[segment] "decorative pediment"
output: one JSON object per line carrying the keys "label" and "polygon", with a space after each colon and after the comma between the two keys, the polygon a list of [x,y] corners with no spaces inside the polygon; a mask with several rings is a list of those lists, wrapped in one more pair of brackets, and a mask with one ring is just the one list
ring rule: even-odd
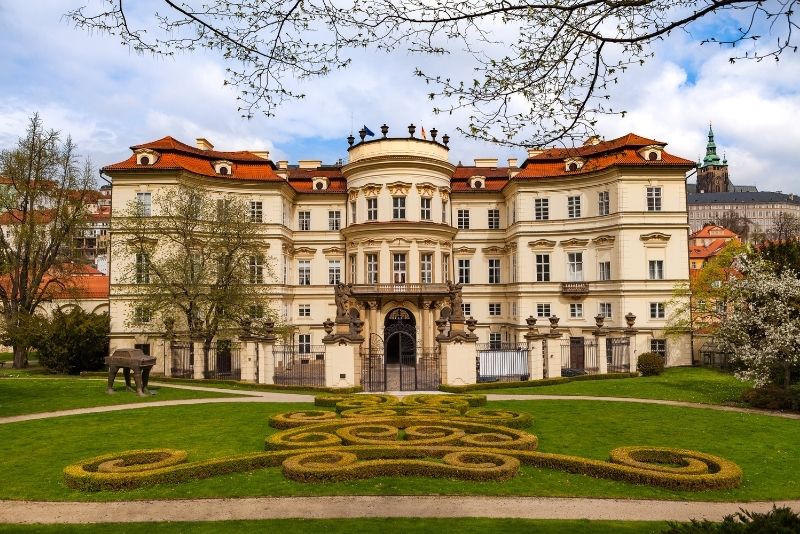
{"label": "decorative pediment", "polygon": [[418,241],[418,245],[434,247],[437,243],[437,241],[430,239],[426,239]]}
{"label": "decorative pediment", "polygon": [[507,251],[507,247],[491,246],[489,247],[482,248],[482,252],[486,255],[504,255]]}
{"label": "decorative pediment", "polygon": [[464,246],[462,246],[453,249],[453,253],[456,254],[473,254],[477,251],[475,250],[477,249]]}
{"label": "decorative pediment", "polygon": [[361,242],[361,244],[365,247],[380,247],[382,243],[383,242],[378,240],[372,239],[367,239]]}
{"label": "decorative pediment", "polygon": [[588,239],[571,238],[571,239],[560,241],[558,244],[565,248],[570,247],[584,247],[590,243]]}
{"label": "decorative pediment", "polygon": [[444,248],[449,249],[452,247],[452,242],[448,241],[439,241],[439,243],[440,247]]}
{"label": "decorative pediment", "polygon": [[555,247],[556,243],[555,241],[544,239],[537,240],[528,242],[529,247],[536,249],[551,249]]}
{"label": "decorative pediment", "polygon": [[126,243],[130,247],[142,246],[143,247],[153,247],[157,245],[158,241],[156,238],[144,237],[140,237],[138,238],[134,238],[128,239]]}
{"label": "decorative pediment", "polygon": [[150,149],[142,148],[134,151],[135,155],[136,155],[137,165],[152,165],[156,163],[160,157],[160,153]]}
{"label": "decorative pediment", "polygon": [[506,248],[511,251],[516,251],[518,247],[518,245],[516,241],[512,242],[507,243],[507,244]]}
{"label": "decorative pediment", "polygon": [[387,189],[388,188],[392,196],[406,196],[411,186],[411,184],[404,182],[394,182],[387,185]]}
{"label": "decorative pediment", "polygon": [[595,245],[599,247],[605,246],[609,246],[613,245],[615,241],[615,237],[610,235],[602,235],[597,237],[592,240]]}
{"label": "decorative pediment", "polygon": [[294,251],[293,246],[289,243],[283,243],[282,246],[282,250],[283,254],[292,255],[293,255]]}
{"label": "decorative pediment", "polygon": [[340,255],[344,254],[345,250],[343,248],[336,246],[332,246],[334,247],[329,247],[322,250],[323,254],[327,256],[328,255]]}
{"label": "decorative pediment", "polygon": [[365,197],[377,197],[379,194],[383,186],[381,184],[369,183],[362,187],[361,189],[364,193]]}
{"label": "decorative pediment", "polygon": [[294,248],[293,255],[313,255],[315,254],[317,249],[303,246],[299,247]]}
{"label": "decorative pediment", "polygon": [[357,200],[359,192],[358,190],[351,190],[349,191],[348,192],[348,200],[352,202]]}
{"label": "decorative pediment", "polygon": [[357,249],[358,246],[358,242],[354,241],[349,241],[348,243],[347,241],[346,247],[349,249]]}
{"label": "decorative pediment", "polygon": [[443,201],[447,202],[448,200],[449,202],[450,192],[450,188],[439,188],[439,193]]}
{"label": "decorative pediment", "polygon": [[430,183],[425,182],[416,184],[416,188],[419,193],[421,197],[431,198],[436,190],[436,187]]}
{"label": "decorative pediment", "polygon": [[654,246],[662,245],[662,246],[666,245],[669,240],[671,236],[667,234],[660,232],[650,232],[652,233],[644,234],[640,235],[640,240],[646,245],[656,245]]}
{"label": "decorative pediment", "polygon": [[400,245],[407,245],[411,243],[411,241],[407,239],[400,237],[396,237],[396,238],[390,241],[390,244],[395,246]]}

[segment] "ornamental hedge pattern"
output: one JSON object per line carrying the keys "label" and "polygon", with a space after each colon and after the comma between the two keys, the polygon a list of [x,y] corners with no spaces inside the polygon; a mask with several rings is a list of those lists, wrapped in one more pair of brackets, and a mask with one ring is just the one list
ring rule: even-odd
{"label": "ornamental hedge pattern", "polygon": [[660,447],[638,446],[620,447],[611,451],[608,461],[537,451],[538,438],[526,430],[533,422],[529,414],[508,410],[483,408],[487,398],[482,395],[413,395],[400,399],[389,395],[333,395],[316,397],[315,404],[319,409],[282,413],[269,418],[270,426],[281,431],[266,437],[264,451],[189,462],[185,451],[166,449],[134,450],[90,458],[66,467],[63,473],[68,487],[86,491],[121,490],[158,484],[173,483],[271,467],[281,467],[285,478],[301,482],[332,482],[383,476],[410,476],[443,477],[473,481],[506,480],[515,476],[522,465],[559,470],[601,478],[682,490],[730,489],[741,485],[742,472],[738,465],[723,458],[697,451]]}

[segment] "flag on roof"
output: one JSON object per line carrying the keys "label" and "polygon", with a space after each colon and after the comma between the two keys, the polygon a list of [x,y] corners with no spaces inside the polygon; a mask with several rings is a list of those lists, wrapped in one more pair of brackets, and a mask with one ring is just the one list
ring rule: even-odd
{"label": "flag on roof", "polygon": [[422,139],[427,140],[427,136],[426,132],[423,125],[422,127],[421,125],[421,135]]}
{"label": "flag on roof", "polygon": [[367,136],[374,137],[375,135],[365,124],[363,127]]}

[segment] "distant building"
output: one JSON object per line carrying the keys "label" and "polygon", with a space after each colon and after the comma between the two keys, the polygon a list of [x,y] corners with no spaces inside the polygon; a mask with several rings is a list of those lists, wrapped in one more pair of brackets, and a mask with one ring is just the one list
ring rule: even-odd
{"label": "distant building", "polygon": [[690,234],[689,239],[689,249],[690,275],[701,269],[706,262],[718,254],[725,246],[729,241],[738,239],[738,235],[730,230],[721,226],[708,224],[703,226],[703,228]]}

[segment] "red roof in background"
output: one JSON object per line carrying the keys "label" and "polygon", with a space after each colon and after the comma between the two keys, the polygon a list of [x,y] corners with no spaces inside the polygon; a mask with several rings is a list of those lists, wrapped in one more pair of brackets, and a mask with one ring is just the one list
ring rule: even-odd
{"label": "red roof in background", "polygon": [[647,138],[631,133],[627,135],[607,141],[602,141],[596,144],[588,144],[576,147],[555,147],[543,150],[541,153],[529,159],[539,160],[550,159],[562,159],[570,157],[587,157],[593,155],[617,150],[626,147],[640,148],[651,145],[666,146],[666,143],[656,140]]}
{"label": "red roof in background", "polygon": [[86,299],[108,299],[109,295],[109,289],[110,277],[101,273],[98,275],[92,274],[71,276],[70,285],[62,290],[53,292],[53,298],[58,299],[73,299],[77,300]]}
{"label": "red roof in background", "polygon": [[[0,224],[20,224],[22,216],[22,211],[18,209],[15,209],[0,213]],[[32,212],[33,216],[34,222],[38,224],[51,222],[54,218],[55,210],[51,209]],[[26,217],[29,217],[31,213],[27,213]]]}
{"label": "red roof in background", "polygon": [[[451,179],[451,191],[473,191],[478,192],[483,190],[496,191],[501,190],[509,181],[509,167],[487,167],[465,166],[458,165],[455,169],[454,173]],[[480,189],[475,189],[470,187],[469,179],[474,176],[481,176],[485,177],[485,187]]]}
{"label": "red roof in background", "polygon": [[690,234],[689,239],[708,238],[730,238],[728,239],[738,238],[737,234],[727,228],[716,225],[706,224],[699,230]]}
{"label": "red roof in background", "polygon": [[[286,169],[288,176],[288,182],[296,191],[307,193],[319,193],[346,192],[347,188],[346,181],[341,172],[341,167],[323,167],[314,169],[293,167]],[[329,182],[328,188],[323,190],[317,190],[313,188],[313,179],[318,177],[327,178]]]}
{"label": "red roof in background", "polygon": [[214,160],[249,161],[259,163],[263,163],[269,161],[249,151],[233,151],[231,152],[201,149],[184,143],[177,140],[170,136],[167,136],[161,139],[147,143],[131,146],[132,151],[145,148],[157,151],[172,151],[192,154]]}
{"label": "red roof in background", "polygon": [[724,248],[728,241],[724,239],[717,239],[705,246],[689,246],[689,259],[702,259],[714,256],[723,248]]}

